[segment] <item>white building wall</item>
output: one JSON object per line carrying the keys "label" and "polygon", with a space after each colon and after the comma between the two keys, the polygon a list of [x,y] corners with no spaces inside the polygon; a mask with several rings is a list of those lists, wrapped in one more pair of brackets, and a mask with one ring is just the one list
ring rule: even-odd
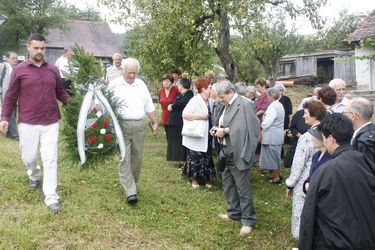
{"label": "white building wall", "polygon": [[[356,67],[356,73],[357,89],[360,90],[375,90],[375,62],[372,60],[367,59],[363,60],[356,59],[355,61]],[[372,48],[368,46],[363,46],[365,47],[356,47],[355,49],[355,53],[356,57],[367,56],[371,56],[374,52],[373,48]]]}

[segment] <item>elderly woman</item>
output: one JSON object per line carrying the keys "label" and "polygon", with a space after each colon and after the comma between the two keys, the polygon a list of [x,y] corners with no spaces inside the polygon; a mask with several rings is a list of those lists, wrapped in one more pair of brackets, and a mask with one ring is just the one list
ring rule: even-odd
{"label": "elderly woman", "polygon": [[227,214],[220,214],[219,217],[224,220],[237,220],[242,222],[242,227],[240,231],[240,235],[245,236],[250,233],[256,222],[256,216],[253,204],[250,180],[250,168],[256,163],[255,154],[255,149],[258,139],[259,123],[255,113],[254,107],[250,100],[237,94],[234,85],[228,81],[215,85],[215,87],[218,97],[222,99],[225,105],[220,114],[217,126],[213,127],[212,133],[217,137],[222,147],[222,152],[226,158],[224,171],[222,177],[223,190],[227,200]]}
{"label": "elderly woman", "polygon": [[321,131],[319,130],[319,126],[315,126],[313,129],[309,129],[308,133],[309,132],[312,136],[312,143],[314,148],[318,149],[318,150],[312,157],[312,161],[308,178],[305,181],[303,185],[303,192],[306,194],[307,191],[309,186],[310,180],[313,175],[319,167],[329,160],[333,158],[332,157],[324,146],[323,141],[323,135]]}
{"label": "elderly woman", "polygon": [[236,93],[242,96],[245,96],[246,92],[246,90],[247,86],[245,82],[239,82],[235,83],[235,89]]}
{"label": "elderly woman", "polygon": [[248,86],[246,89],[246,91],[245,96],[249,99],[254,103],[255,106],[256,104],[256,98],[257,100],[256,92],[257,92],[255,87],[253,86]]}
{"label": "elderly woman", "polygon": [[318,91],[317,96],[318,100],[322,102],[325,105],[327,112],[331,114],[334,113],[332,107],[335,105],[336,101],[336,97],[337,97],[336,93],[333,88],[327,87],[323,87]]}
{"label": "elderly woman", "polygon": [[167,146],[167,161],[180,161],[180,167],[182,167],[185,162],[186,158],[186,148],[182,144],[182,137],[181,133],[183,125],[182,113],[185,107],[190,100],[194,95],[192,90],[190,90],[191,84],[190,79],[183,78],[178,82],[177,87],[180,95],[176,97],[172,104],[168,105],[169,117],[168,123]]}
{"label": "elderly woman", "polygon": [[212,143],[212,138],[209,134],[209,129],[212,127],[211,122],[211,112],[209,103],[209,99],[212,87],[210,81],[206,79],[197,81],[196,88],[198,94],[193,97],[186,106],[182,114],[185,123],[189,121],[197,120],[201,120],[205,129],[203,137],[194,137],[183,135],[183,144],[187,149],[187,157],[185,167],[182,174],[192,178],[192,188],[198,188],[200,182],[204,182],[207,188],[212,188],[212,183],[215,177],[215,171],[211,155]]}
{"label": "elderly woman", "polygon": [[285,113],[284,124],[284,129],[288,129],[290,125],[290,122],[293,111],[293,108],[291,100],[287,95],[286,97],[285,93],[286,89],[284,85],[280,83],[276,83],[274,87],[275,88],[279,91],[280,95],[281,95],[279,101],[282,105],[284,109]]}
{"label": "elderly woman", "polygon": [[269,100],[267,94],[267,82],[265,78],[259,77],[261,78],[256,79],[255,84],[256,90],[261,94],[258,98],[255,107],[256,114],[261,122],[262,122],[263,115],[267,109],[267,108],[269,104]]}
{"label": "elderly woman", "polygon": [[261,126],[262,133],[261,136],[261,147],[260,162],[261,170],[272,170],[272,179],[269,181],[274,184],[281,184],[281,180],[279,170],[281,163],[281,151],[284,140],[284,118],[285,114],[284,109],[282,105],[279,101],[280,95],[279,91],[275,88],[269,88],[267,91],[267,95],[270,103],[265,113]]}
{"label": "elderly woman", "polygon": [[[284,128],[285,134],[288,129],[289,129],[290,125],[291,117],[292,117],[293,109],[292,103],[290,98],[287,96],[285,94],[286,89],[284,85],[280,83],[276,83],[274,87],[275,88],[279,91],[280,95],[281,95],[279,101],[282,105],[284,109],[285,114],[284,121]],[[284,149],[282,146],[281,155],[281,159],[284,160]]]}
{"label": "elderly woman", "polygon": [[[286,179],[287,193],[288,198],[293,194],[292,215],[292,234],[294,238],[298,239],[299,235],[300,222],[300,218],[305,199],[305,195],[303,191],[303,184],[309,175],[313,155],[316,151],[312,142],[312,136],[308,131],[299,138],[296,150],[291,169],[290,176]],[[310,125],[312,129],[320,124],[321,120],[327,115],[326,109],[323,103],[319,101],[308,101],[303,105],[304,109],[304,117],[306,124]]]}
{"label": "elderly woman", "polygon": [[163,86],[159,91],[159,102],[161,106],[162,112],[162,123],[164,127],[167,139],[168,141],[168,126],[169,114],[168,107],[175,99],[179,94],[179,92],[177,88],[173,86],[172,87],[174,78],[170,75],[169,74],[165,74],[162,78],[162,82]]}

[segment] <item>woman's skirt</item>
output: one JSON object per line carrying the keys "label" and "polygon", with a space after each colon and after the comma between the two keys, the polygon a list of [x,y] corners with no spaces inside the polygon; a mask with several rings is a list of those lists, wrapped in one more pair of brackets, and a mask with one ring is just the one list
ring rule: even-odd
{"label": "woman's skirt", "polygon": [[187,156],[186,163],[185,165],[182,173],[184,176],[191,177],[198,180],[203,182],[208,181],[213,181],[216,175],[214,166],[212,158],[210,153],[206,152],[199,152],[188,149],[187,150]]}
{"label": "woman's skirt", "polygon": [[168,131],[166,132],[168,145],[167,146],[167,161],[185,161],[186,159],[186,149],[187,148],[182,145],[182,134],[181,136],[182,127],[174,126],[168,126]]}
{"label": "woman's skirt", "polygon": [[282,144],[278,145],[274,145],[262,144],[261,146],[260,163],[259,161],[260,167],[261,169],[276,170],[280,169],[281,161],[281,152]]}

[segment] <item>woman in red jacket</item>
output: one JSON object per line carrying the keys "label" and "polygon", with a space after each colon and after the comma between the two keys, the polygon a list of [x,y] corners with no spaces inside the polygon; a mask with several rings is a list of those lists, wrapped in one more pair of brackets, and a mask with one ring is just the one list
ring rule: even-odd
{"label": "woman in red jacket", "polygon": [[179,92],[177,88],[173,86],[172,87],[174,78],[170,75],[169,74],[165,74],[162,78],[163,87],[160,89],[159,94],[159,102],[161,106],[162,110],[162,123],[164,127],[166,135],[168,141],[168,123],[169,115],[168,106],[173,103],[175,99],[179,94]]}

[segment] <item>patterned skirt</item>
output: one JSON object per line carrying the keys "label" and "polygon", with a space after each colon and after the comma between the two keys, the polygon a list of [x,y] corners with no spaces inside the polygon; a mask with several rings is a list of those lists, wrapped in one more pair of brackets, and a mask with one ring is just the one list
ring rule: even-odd
{"label": "patterned skirt", "polygon": [[208,181],[213,181],[216,175],[212,157],[210,153],[206,152],[199,152],[188,149],[187,150],[187,158],[186,163],[183,170],[182,175],[193,178],[203,182]]}

